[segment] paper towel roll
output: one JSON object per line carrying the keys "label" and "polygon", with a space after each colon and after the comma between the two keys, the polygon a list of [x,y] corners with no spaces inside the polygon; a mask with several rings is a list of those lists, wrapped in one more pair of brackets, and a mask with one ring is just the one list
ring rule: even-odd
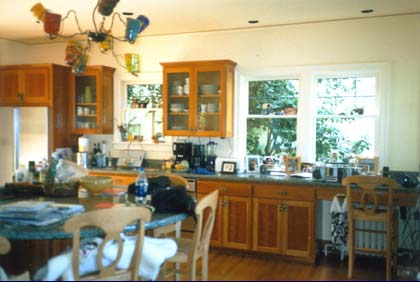
{"label": "paper towel roll", "polygon": [[79,137],[78,142],[78,144],[79,152],[88,152],[89,150],[89,139],[87,137],[81,136],[83,137]]}

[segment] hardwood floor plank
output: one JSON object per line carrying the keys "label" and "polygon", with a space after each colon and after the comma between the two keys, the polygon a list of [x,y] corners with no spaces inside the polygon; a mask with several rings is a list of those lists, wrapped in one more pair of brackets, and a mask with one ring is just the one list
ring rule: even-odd
{"label": "hardwood floor plank", "polygon": [[[316,264],[312,264],[287,260],[287,259],[279,257],[230,253],[223,250],[211,250],[209,256],[209,272],[208,276],[209,280],[218,281],[239,281],[250,280],[255,281],[260,280],[313,281],[324,281],[326,280],[343,281],[347,280],[347,257],[341,262],[339,256],[331,255],[327,257],[322,256],[318,259]],[[375,281],[385,280],[385,260],[381,258],[371,257],[357,256],[355,264],[354,280],[371,280]],[[197,279],[201,280],[201,261],[197,267],[198,274]],[[186,278],[181,275],[181,280]]]}

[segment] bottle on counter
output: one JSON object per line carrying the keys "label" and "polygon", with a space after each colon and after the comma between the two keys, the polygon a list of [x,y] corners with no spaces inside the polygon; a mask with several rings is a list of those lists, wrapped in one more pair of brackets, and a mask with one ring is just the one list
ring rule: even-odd
{"label": "bottle on counter", "polygon": [[144,172],[144,168],[140,166],[138,175],[135,183],[135,198],[136,202],[141,203],[145,203],[148,190],[148,181],[146,176]]}

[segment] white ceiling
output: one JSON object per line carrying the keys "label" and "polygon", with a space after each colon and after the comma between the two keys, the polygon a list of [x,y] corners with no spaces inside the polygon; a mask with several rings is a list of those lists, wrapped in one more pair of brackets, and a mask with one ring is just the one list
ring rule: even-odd
{"label": "white ceiling", "polygon": [[[150,26],[140,35],[147,36],[185,33],[263,27],[289,24],[339,20],[366,17],[375,17],[419,13],[420,0],[206,0],[120,0],[114,11],[119,12],[130,11],[134,13],[134,18],[141,14],[150,18]],[[91,17],[97,0],[1,0],[0,5],[0,38],[31,44],[50,42],[43,31],[43,26],[37,22],[30,9],[33,5],[40,1],[50,11],[64,15],[71,9],[76,10],[81,25],[84,30],[93,28]],[[72,16],[65,21],[65,34],[75,33],[75,22]],[[123,26],[119,21],[113,31],[119,35],[123,35]],[[364,9],[374,9],[374,13],[366,14],[360,13]],[[258,24],[250,25],[247,20],[259,20]],[[106,21],[109,25],[110,18]]]}

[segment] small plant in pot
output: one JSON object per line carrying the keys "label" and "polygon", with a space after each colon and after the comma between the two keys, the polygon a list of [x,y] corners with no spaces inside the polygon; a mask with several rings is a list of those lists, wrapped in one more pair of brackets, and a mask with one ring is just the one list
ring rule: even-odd
{"label": "small plant in pot", "polygon": [[150,101],[150,99],[149,98],[146,98],[142,99],[137,99],[138,108],[147,108],[147,106]]}

